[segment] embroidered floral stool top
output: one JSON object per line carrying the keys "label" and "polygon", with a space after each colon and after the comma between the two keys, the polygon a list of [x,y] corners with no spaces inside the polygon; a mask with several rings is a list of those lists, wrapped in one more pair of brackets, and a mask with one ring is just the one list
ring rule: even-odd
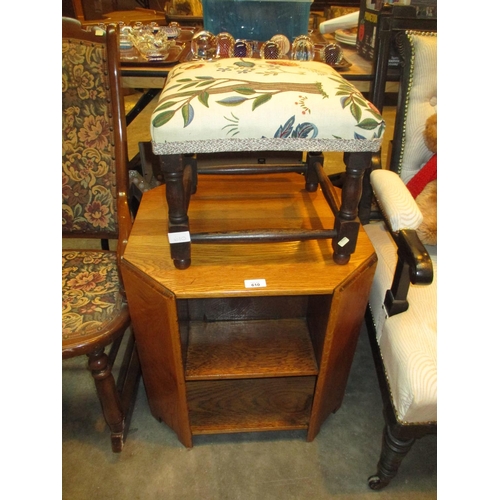
{"label": "embroidered floral stool top", "polygon": [[[213,241],[221,242],[284,241],[323,238],[333,238],[333,259],[340,264],[346,264],[355,248],[359,224],[357,217],[362,178],[365,168],[370,164],[371,153],[379,151],[385,124],[377,109],[352,85],[326,64],[314,62],[228,58],[211,61],[197,61],[180,64],[171,71],[152,117],[151,130],[153,152],[159,156],[167,186],[167,200],[169,207],[169,236],[172,257],[177,268],[184,269],[190,265],[190,243]],[[196,165],[195,153],[243,152],[267,151],[308,152],[306,161],[291,165],[239,165],[216,170],[221,173],[275,173],[279,171],[296,171],[304,173],[307,191],[315,191],[319,184],[335,215],[335,227],[330,231],[312,234],[291,230],[281,230],[251,234],[247,232],[226,234],[218,233],[190,234],[187,214],[190,195],[197,190],[197,174],[204,171]],[[346,173],[341,206],[335,207],[333,188],[322,168],[324,150],[345,152]]]}

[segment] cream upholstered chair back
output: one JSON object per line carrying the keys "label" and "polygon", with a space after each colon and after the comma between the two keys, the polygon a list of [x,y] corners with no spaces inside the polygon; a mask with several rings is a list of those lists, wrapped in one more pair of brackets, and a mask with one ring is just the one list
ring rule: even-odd
{"label": "cream upholstered chair back", "polygon": [[[389,168],[399,174],[405,184],[425,165],[432,155],[425,143],[423,133],[427,118],[437,112],[437,32],[420,32],[408,31],[397,34],[401,48],[405,53],[403,57],[404,63],[403,73],[400,84],[402,88],[399,98],[405,101],[398,104],[399,109],[404,111],[397,114],[395,122],[395,129]],[[401,37],[407,37],[409,44],[401,44]]]}

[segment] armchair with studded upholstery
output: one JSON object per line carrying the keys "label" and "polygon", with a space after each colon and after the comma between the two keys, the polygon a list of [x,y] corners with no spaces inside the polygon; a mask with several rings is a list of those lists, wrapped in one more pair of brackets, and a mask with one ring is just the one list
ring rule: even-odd
{"label": "armchair with studded upholstery", "polygon": [[389,168],[373,170],[369,178],[384,220],[371,222],[364,227],[377,253],[378,263],[370,296],[366,319],[384,404],[385,429],[383,433],[382,450],[376,473],[368,479],[371,489],[382,489],[396,476],[399,466],[416,439],[437,432],[437,241],[421,242],[418,232],[423,220],[422,212],[406,185],[420,173],[432,157],[432,153],[426,146],[423,132],[428,118],[437,113],[437,32],[401,31],[397,37],[403,63],[392,148],[389,157]]}

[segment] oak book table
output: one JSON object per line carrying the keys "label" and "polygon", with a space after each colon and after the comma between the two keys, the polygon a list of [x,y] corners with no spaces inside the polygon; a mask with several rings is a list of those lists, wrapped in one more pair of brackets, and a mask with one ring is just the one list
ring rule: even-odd
{"label": "oak book table", "polygon": [[[202,244],[192,246],[192,266],[184,270],[176,270],[170,256],[165,188],[164,184],[144,194],[125,253],[122,269],[147,394],[152,415],[173,429],[184,446],[193,447],[193,435],[216,433],[303,429],[307,431],[307,440],[312,442],[327,417],[341,405],[377,261],[375,252],[364,230],[360,229],[356,249],[347,265],[334,264],[330,239],[294,242],[238,244]],[[282,227],[313,229],[333,228],[333,214],[322,193],[305,191],[302,174],[291,173],[275,175],[204,176],[190,202],[190,225],[193,231],[229,230]],[[335,190],[339,207],[341,193]]]}

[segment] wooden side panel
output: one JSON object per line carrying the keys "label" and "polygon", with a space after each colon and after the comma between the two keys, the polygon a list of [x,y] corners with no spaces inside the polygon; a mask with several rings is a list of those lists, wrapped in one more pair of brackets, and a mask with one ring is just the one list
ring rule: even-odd
{"label": "wooden side panel", "polygon": [[180,334],[175,296],[169,291],[156,283],[125,261],[122,266],[122,272],[133,324],[144,381],[152,414],[173,429],[184,446],[192,448],[192,437],[189,424]]}
{"label": "wooden side panel", "polygon": [[377,258],[374,254],[369,261],[334,291],[329,320],[324,341],[319,373],[313,403],[307,440],[312,441],[319,431],[322,424],[329,415],[341,406],[365,311],[376,265]]}

